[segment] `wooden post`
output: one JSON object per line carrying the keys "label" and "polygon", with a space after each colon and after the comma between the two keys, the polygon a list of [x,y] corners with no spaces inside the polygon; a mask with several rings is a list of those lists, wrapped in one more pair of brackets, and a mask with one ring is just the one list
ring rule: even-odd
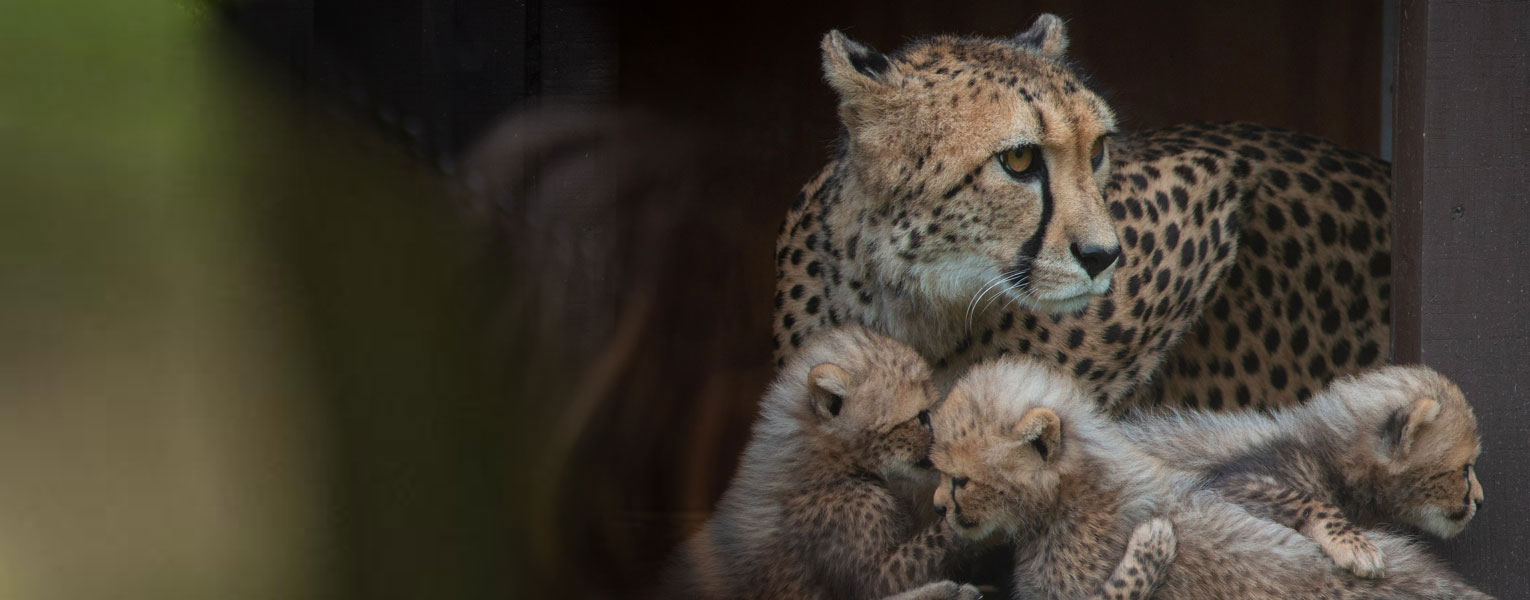
{"label": "wooden post", "polygon": [[1393,355],[1396,362],[1428,364],[1458,382],[1475,408],[1485,448],[1477,469],[1488,497],[1482,511],[1461,537],[1437,545],[1444,555],[1470,582],[1501,598],[1530,598],[1530,405],[1530,278],[1530,100],[1530,3],[1510,1],[1405,0],[1400,4],[1395,151],[1395,229],[1393,253]]}

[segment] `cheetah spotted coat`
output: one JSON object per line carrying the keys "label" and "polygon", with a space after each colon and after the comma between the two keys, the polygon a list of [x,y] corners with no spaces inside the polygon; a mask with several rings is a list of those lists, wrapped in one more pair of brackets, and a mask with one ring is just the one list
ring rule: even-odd
{"label": "cheetah spotted coat", "polygon": [[[1053,363],[1077,376],[1100,403],[1120,408],[1128,404],[1161,403],[1211,409],[1274,407],[1306,399],[1333,378],[1384,362],[1389,343],[1389,164],[1304,134],[1245,123],[1183,125],[1145,133],[1113,135],[1111,174],[1103,193],[1124,253],[1109,290],[1076,315],[1041,315],[1002,301],[982,308],[955,341],[934,345],[925,340],[909,340],[944,374],[944,383],[982,359],[1017,352]],[[847,170],[843,152],[797,194],[777,240],[774,340],[779,362],[820,329],[844,323],[866,323],[877,306],[905,301],[907,290],[875,288],[848,275],[864,240],[855,231],[829,230],[822,225],[837,211],[858,210],[867,200],[846,194],[839,185]],[[960,227],[964,214],[876,214],[864,218],[898,218],[917,232]]]}

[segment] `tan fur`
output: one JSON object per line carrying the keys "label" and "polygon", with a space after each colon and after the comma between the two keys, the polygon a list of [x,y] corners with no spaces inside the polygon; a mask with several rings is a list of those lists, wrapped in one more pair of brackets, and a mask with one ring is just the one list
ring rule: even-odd
{"label": "tan fur", "polygon": [[1355,525],[1373,527],[1385,524],[1406,524],[1440,537],[1453,537],[1468,524],[1484,497],[1472,466],[1482,450],[1472,409],[1457,386],[1440,374],[1422,366],[1395,366],[1335,381],[1327,390],[1303,404],[1260,415],[1227,415],[1180,413],[1135,416],[1123,424],[1123,434],[1150,454],[1211,481],[1210,485],[1250,510],[1289,525],[1316,539],[1341,564],[1362,575],[1379,576],[1384,572],[1379,550],[1355,534]]}
{"label": "tan fur", "polygon": [[[1170,600],[1195,600],[1219,598],[1486,598],[1402,537],[1375,531],[1363,534],[1384,553],[1388,576],[1378,579],[1358,579],[1336,566],[1312,540],[1289,528],[1252,515],[1215,492],[1200,490],[1205,478],[1169,466],[1140,449],[1092,405],[1086,393],[1071,378],[1034,361],[1004,359],[975,367],[957,384],[934,417],[935,443],[931,457],[943,477],[934,499],[955,531],[964,535],[1005,534],[1014,540],[1017,594],[1036,598],[1068,598],[1090,588],[1111,572],[1110,565],[1137,523],[1157,515],[1172,521],[1179,542],[1174,562],[1163,575],[1155,597]],[[1045,411],[1056,415],[1060,433],[1052,443],[1019,425]]]}
{"label": "tan fur", "polygon": [[[1056,16],[1042,15],[1030,30],[1008,40],[936,36],[886,56],[832,31],[823,41],[825,79],[839,95],[839,113],[846,130],[835,158],[798,194],[778,237],[775,342],[781,364],[823,328],[857,323],[911,344],[934,366],[942,389],[977,361],[1010,353],[1032,356],[1070,371],[1102,405],[1165,403],[1218,409],[1290,404],[1313,393],[1333,377],[1375,364],[1387,345],[1388,166],[1305,135],[1248,124],[1193,125],[1140,134],[1116,133],[1116,115],[1066,61],[1066,28]],[[999,153],[1027,143],[1036,145],[1047,172],[1045,183],[1017,180],[1000,168]],[[1091,277],[1071,251],[1074,245],[1121,248],[1116,265]],[[1107,134],[1102,164],[1091,165],[1090,146]]]}
{"label": "tan fur", "polygon": [[908,590],[911,598],[973,598],[977,592],[969,587],[946,585],[918,587],[939,580],[952,540],[938,521],[922,527],[912,500],[895,496],[889,483],[900,482],[928,494],[931,472],[922,467],[932,437],[924,415],[938,401],[926,363],[906,346],[858,327],[828,331],[784,369],[761,403],[761,414],[736,476],[712,518],[687,544],[673,578],[673,595],[708,598],[874,598]]}
{"label": "tan fur", "polygon": [[[722,598],[874,598],[896,593],[899,600],[973,600],[980,595],[974,587],[941,580],[953,554],[972,544],[952,538],[944,522],[915,508],[931,496],[934,479],[926,461],[932,439],[927,412],[938,401],[927,366],[910,347],[854,326],[826,332],[784,369],[762,402],[760,416],[738,472],[712,518],[685,545],[668,577],[667,597]],[[1143,524],[1115,565],[1120,585],[1105,583],[1090,591],[1089,598],[1123,600],[1147,598],[1152,586],[1130,582],[1140,572],[1159,572],[1173,560],[1175,541],[1171,526],[1161,523]],[[917,499],[897,495],[899,486],[916,490]]]}

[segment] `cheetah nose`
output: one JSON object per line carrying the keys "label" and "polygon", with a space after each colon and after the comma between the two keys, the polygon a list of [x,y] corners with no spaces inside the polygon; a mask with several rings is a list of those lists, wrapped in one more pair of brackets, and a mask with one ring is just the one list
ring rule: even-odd
{"label": "cheetah nose", "polygon": [[1474,507],[1475,510],[1480,511],[1484,503],[1484,500],[1480,498],[1476,499],[1473,499]]}
{"label": "cheetah nose", "polygon": [[1081,245],[1076,242],[1070,245],[1072,253],[1091,279],[1095,277],[1106,269],[1119,258],[1121,251],[1120,246],[1107,247],[1095,245]]}
{"label": "cheetah nose", "polygon": [[943,517],[946,515],[947,509],[945,505],[941,504],[934,505],[934,510],[938,517]]}

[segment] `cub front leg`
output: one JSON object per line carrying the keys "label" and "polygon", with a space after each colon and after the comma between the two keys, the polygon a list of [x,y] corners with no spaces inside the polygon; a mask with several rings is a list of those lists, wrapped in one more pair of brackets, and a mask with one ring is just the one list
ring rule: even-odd
{"label": "cub front leg", "polygon": [[1285,525],[1300,532],[1317,543],[1337,564],[1361,577],[1378,578],[1385,575],[1385,559],[1383,554],[1363,532],[1346,518],[1338,507],[1322,499],[1266,476],[1242,476],[1221,481],[1216,486],[1225,498],[1260,516]]}
{"label": "cub front leg", "polygon": [[1094,600],[1145,600],[1151,596],[1163,579],[1177,552],[1177,538],[1170,522],[1161,518],[1155,518],[1142,523],[1135,529],[1121,560],[1110,576],[1095,589],[1090,598]]}
{"label": "cub front leg", "polygon": [[944,520],[937,520],[897,548],[881,562],[880,581],[883,593],[906,589],[926,583],[940,576],[943,570],[947,555],[956,540],[947,527]]}

